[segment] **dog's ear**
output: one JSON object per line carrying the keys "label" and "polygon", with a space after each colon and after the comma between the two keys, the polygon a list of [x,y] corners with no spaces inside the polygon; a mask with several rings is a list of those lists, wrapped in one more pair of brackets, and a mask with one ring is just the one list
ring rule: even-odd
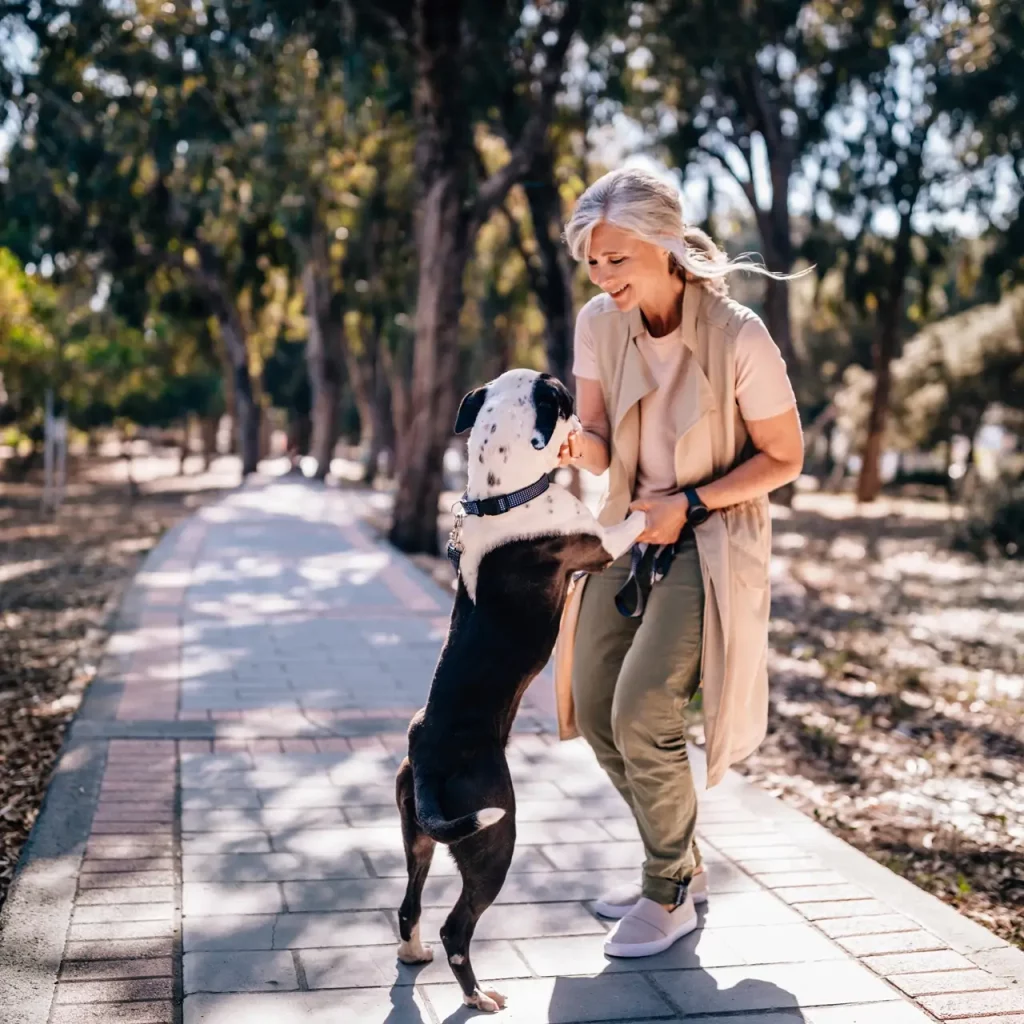
{"label": "dog's ear", "polygon": [[563,383],[548,374],[540,374],[533,387],[533,401],[536,413],[535,429],[530,442],[536,450],[543,450],[550,442],[556,425],[559,419],[569,419],[575,410],[572,396]]}
{"label": "dog's ear", "polygon": [[470,429],[474,424],[486,398],[487,386],[483,386],[466,394],[462,400],[458,411],[454,430],[456,434],[461,434]]}

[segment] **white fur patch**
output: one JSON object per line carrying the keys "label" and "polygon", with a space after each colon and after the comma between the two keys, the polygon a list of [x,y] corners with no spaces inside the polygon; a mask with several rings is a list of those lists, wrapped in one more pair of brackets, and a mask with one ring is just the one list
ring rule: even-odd
{"label": "white fur patch", "polygon": [[[477,499],[510,493],[530,485],[558,466],[558,451],[572,428],[579,429],[579,419],[558,419],[549,443],[540,451],[532,445],[537,436],[533,389],[539,373],[523,369],[505,372],[488,386],[486,397],[468,440],[468,498]],[[460,573],[470,599],[475,602],[480,562],[486,553],[507,542],[545,536],[591,534],[601,537],[612,558],[626,551],[645,526],[644,513],[634,513],[624,523],[607,531],[580,500],[558,485],[552,484],[544,495],[499,516],[466,516],[463,522]]]}
{"label": "white fur patch", "polygon": [[454,965],[461,965],[465,963],[465,957],[460,954],[453,954],[450,958],[450,963]]}
{"label": "white fur patch", "polygon": [[477,813],[477,822],[482,827],[487,827],[496,823],[502,819],[505,815],[505,810],[497,807],[491,807],[483,809]]}

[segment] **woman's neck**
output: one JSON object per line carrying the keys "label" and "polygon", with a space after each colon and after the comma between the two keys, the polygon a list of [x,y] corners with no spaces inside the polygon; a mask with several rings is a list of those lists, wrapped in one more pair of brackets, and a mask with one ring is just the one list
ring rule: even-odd
{"label": "woman's neck", "polygon": [[640,311],[649,334],[656,338],[663,337],[679,327],[682,317],[682,297],[687,284],[673,273],[665,283],[665,287],[656,294],[640,302]]}

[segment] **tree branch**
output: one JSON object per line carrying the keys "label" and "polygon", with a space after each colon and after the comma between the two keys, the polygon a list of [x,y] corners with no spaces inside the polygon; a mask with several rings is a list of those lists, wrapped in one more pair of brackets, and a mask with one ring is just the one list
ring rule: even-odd
{"label": "tree branch", "polygon": [[509,209],[507,203],[503,202],[501,206],[501,210],[508,222],[512,241],[525,265],[531,289],[539,295],[545,284],[545,275],[536,265],[531,255],[527,252],[524,240],[517,221]]}
{"label": "tree branch", "polygon": [[508,162],[481,185],[472,213],[472,224],[479,225],[496,205],[502,202],[510,187],[525,174],[544,140],[550,124],[551,110],[561,79],[566,54],[581,17],[583,4],[582,0],[566,0],[565,10],[559,24],[557,40],[545,52],[545,66],[539,77],[540,93]]}

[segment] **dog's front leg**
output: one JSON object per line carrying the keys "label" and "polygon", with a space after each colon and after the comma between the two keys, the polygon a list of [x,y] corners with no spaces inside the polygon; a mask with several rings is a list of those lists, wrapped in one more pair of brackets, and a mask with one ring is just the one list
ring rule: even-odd
{"label": "dog's front leg", "polygon": [[623,522],[611,527],[605,527],[602,536],[602,544],[614,560],[630,548],[646,527],[646,514],[641,511],[634,511]]}

